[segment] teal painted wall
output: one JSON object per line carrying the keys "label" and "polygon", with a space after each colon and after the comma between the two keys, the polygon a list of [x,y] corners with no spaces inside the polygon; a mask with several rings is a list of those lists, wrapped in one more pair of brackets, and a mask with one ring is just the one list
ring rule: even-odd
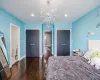
{"label": "teal painted wall", "polygon": [[[56,38],[56,29],[64,29],[62,30],[67,29],[73,30],[72,29],[72,23],[62,22],[58,22],[60,23],[55,23],[54,30],[54,55],[57,55],[56,46],[57,48],[56,43],[57,39]],[[40,56],[42,56],[42,46],[43,42],[42,41],[43,37],[42,34],[44,30],[42,30],[42,24],[38,23],[28,23],[24,25],[24,31],[27,29],[35,29],[33,28],[38,29],[40,29]],[[71,36],[71,38],[72,38],[72,37]],[[72,45],[71,46],[72,48]],[[26,50],[26,49],[25,48],[25,50]]]}
{"label": "teal painted wall", "polygon": [[[100,21],[100,17],[96,17],[98,12],[99,14],[100,12],[100,6],[99,6],[93,10],[79,19],[76,21],[72,23],[72,30],[73,44],[73,49],[82,49],[80,50],[84,51],[88,50],[88,40],[100,40],[100,27],[98,28],[96,28],[97,23],[99,23]],[[88,38],[87,36],[88,32],[90,32],[90,36]],[[92,33],[93,32],[96,34],[92,35]]]}
{"label": "teal painted wall", "polygon": [[[88,48],[88,40],[100,40],[100,37],[98,37],[100,33],[100,28],[96,28],[96,25],[99,21],[100,23],[100,17],[97,18],[96,16],[99,11],[100,13],[100,6],[99,6],[93,10],[79,19],[72,23],[65,22],[61,22],[55,23],[54,30],[54,55],[57,55],[57,48],[56,44],[57,46],[56,42],[57,44],[56,31],[58,29],[64,29],[62,30],[66,29],[71,30],[71,52],[73,48],[74,49],[75,49],[79,48],[84,51],[86,51]],[[4,10],[2,9],[0,9],[0,31],[4,33],[4,35],[6,43],[8,55],[8,58],[10,58],[10,54],[9,56],[10,52],[10,23],[14,24],[18,26],[20,26],[20,33],[21,31],[20,40],[20,44],[21,42],[20,47],[21,47],[20,51],[21,55],[20,55],[21,57],[24,56],[26,51],[24,50],[26,50],[25,47],[25,30],[27,29],[31,29],[35,28],[36,29],[40,29],[40,56],[42,56],[42,42],[43,44],[42,39],[43,39],[42,32],[43,34],[42,28],[42,24],[38,23],[39,22],[33,23],[25,23],[25,24],[21,21],[19,20],[15,17]],[[92,33],[92,32],[96,33],[93,35],[89,35],[91,36],[87,37],[88,32]],[[10,63],[10,60],[9,61]]]}
{"label": "teal painted wall", "polygon": [[0,31],[4,33],[4,36],[7,49],[8,57],[8,61],[10,64],[10,23],[14,24],[18,26],[20,26],[20,34],[21,32],[20,37],[20,48],[21,46],[20,53],[20,57],[24,56],[25,55],[24,48],[24,35],[23,37],[24,33],[24,23],[23,22],[19,20],[15,17],[4,10],[0,8]]}
{"label": "teal painted wall", "polygon": [[[99,21],[100,23],[100,16],[98,19],[96,16],[99,11],[100,13],[100,6],[99,6],[93,10],[79,19],[72,23],[65,22],[61,22],[55,23],[54,30],[54,55],[57,55],[57,46],[56,42],[57,44],[56,40],[57,42],[56,34],[56,30],[59,29],[65,30],[66,29],[71,30],[71,52],[73,48],[74,49],[75,49],[79,48],[84,51],[86,51],[88,48],[88,40],[100,40],[100,37],[98,37],[100,33],[100,28],[96,28],[96,25]],[[43,39],[42,32],[43,34],[42,28],[42,24],[38,23],[39,22],[33,23],[25,23],[25,24],[21,21],[19,20],[15,17],[4,10],[2,9],[0,9],[0,31],[4,33],[5,40],[7,48],[8,55],[9,61],[10,64],[10,23],[14,24],[18,26],[20,26],[20,33],[21,31],[20,38],[20,44],[21,42],[20,47],[21,47],[20,52],[21,53],[20,57],[25,56],[26,49],[25,46],[25,30],[28,29],[40,29],[40,56],[42,56],[42,42],[43,44],[42,39]],[[88,32],[92,33],[92,32],[96,33],[94,35],[90,35],[88,38],[87,35]]]}

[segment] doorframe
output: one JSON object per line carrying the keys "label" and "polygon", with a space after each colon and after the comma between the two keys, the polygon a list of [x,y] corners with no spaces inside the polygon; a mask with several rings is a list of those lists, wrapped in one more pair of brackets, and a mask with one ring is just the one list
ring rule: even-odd
{"label": "doorframe", "polygon": [[39,57],[43,57],[41,55],[41,47],[40,49],[41,43],[40,45],[41,41],[41,35],[40,37],[41,33],[39,28],[25,28],[25,55],[27,58],[26,53],[26,30],[39,30]]}
{"label": "doorframe", "polygon": [[56,45],[55,50],[56,48],[55,52],[56,50],[55,54],[56,52],[55,56],[57,56],[57,30],[69,30],[70,32],[70,57],[72,54],[71,55],[72,45],[72,30],[67,28],[62,28],[64,29],[60,28],[62,29],[57,29],[56,27],[55,32],[55,47]]}
{"label": "doorframe", "polygon": [[[52,43],[51,44],[52,46],[51,47],[52,47],[52,54],[53,54],[53,39],[51,39],[52,40]],[[44,30],[44,34],[45,34],[45,32],[50,32],[50,30]],[[44,43],[46,43],[43,41],[43,51],[45,46]],[[52,38],[53,38],[53,35],[52,35]],[[52,31],[51,31],[52,32]],[[45,36],[44,36],[45,37]],[[43,39],[44,40],[44,39]]]}
{"label": "doorframe", "polygon": [[18,51],[19,55],[18,53],[18,59],[15,63],[18,61],[20,61],[20,27],[14,24],[10,23],[10,68],[11,68],[13,64],[12,61],[12,34],[11,29],[12,31],[12,26],[16,26],[14,27],[19,28],[19,53]]}

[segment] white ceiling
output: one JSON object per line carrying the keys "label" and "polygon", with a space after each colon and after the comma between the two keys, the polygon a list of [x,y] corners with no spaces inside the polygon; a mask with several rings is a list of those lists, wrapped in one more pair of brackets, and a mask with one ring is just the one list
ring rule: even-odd
{"label": "white ceiling", "polygon": [[[24,22],[28,23],[29,22],[39,21],[40,22],[45,18],[40,16],[43,16],[43,14],[41,14],[41,9],[42,7],[42,11],[46,12],[48,11],[48,7],[46,1],[48,0],[0,0],[1,6],[3,8],[7,11],[15,16],[19,19],[23,21]],[[58,21],[65,21],[72,22],[76,20],[90,11],[95,8],[99,5],[100,5],[100,0],[51,0],[51,6],[52,4],[51,10],[54,9],[58,10],[53,14],[56,15],[55,20]],[[35,16],[34,17],[30,16],[32,12],[33,13],[34,13]],[[66,19],[64,16],[66,14],[68,15]]]}

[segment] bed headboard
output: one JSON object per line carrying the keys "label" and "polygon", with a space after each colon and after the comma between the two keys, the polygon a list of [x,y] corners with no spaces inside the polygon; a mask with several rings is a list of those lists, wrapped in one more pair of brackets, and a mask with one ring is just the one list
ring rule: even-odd
{"label": "bed headboard", "polygon": [[92,49],[92,50],[96,49],[100,49],[100,40],[89,40],[89,50]]}

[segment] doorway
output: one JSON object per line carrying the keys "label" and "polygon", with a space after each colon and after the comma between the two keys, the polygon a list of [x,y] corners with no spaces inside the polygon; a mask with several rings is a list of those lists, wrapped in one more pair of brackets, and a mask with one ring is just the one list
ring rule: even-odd
{"label": "doorway", "polygon": [[10,37],[11,41],[10,39],[11,46],[10,44],[11,48],[10,46],[11,50],[11,66],[16,63],[16,62],[20,60],[20,27],[17,26],[13,24],[11,24],[11,39]]}
{"label": "doorway", "polygon": [[26,30],[26,57],[39,57],[40,50],[39,47],[40,49],[39,44],[39,39],[40,41],[39,36],[39,30]]}
{"label": "doorway", "polygon": [[57,30],[57,56],[70,56],[70,30]]}
{"label": "doorway", "polygon": [[50,52],[51,54],[52,52],[52,31],[45,31],[44,34],[44,53]]}

